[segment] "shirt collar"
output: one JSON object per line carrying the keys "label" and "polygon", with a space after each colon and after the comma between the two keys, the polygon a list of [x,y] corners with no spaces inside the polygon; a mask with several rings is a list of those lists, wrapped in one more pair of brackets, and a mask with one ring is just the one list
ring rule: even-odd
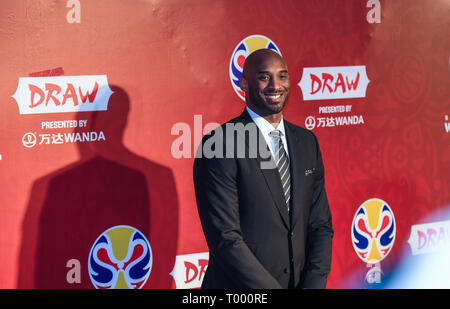
{"label": "shirt collar", "polygon": [[264,118],[253,111],[247,106],[246,105],[246,109],[252,119],[261,131],[264,136],[268,136],[270,132],[276,129],[280,131],[281,132],[281,136],[285,136],[285,130],[284,126],[283,115],[280,122],[275,129],[266,119],[264,119]]}

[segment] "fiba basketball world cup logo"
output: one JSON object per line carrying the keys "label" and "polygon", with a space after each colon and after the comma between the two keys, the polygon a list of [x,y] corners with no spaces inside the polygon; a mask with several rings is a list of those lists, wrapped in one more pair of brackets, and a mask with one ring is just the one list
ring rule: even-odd
{"label": "fiba basketball world cup logo", "polygon": [[143,287],[149,277],[151,271],[153,259],[151,248],[149,243],[143,233],[130,226],[121,225],[110,228],[101,234],[94,243],[91,249],[89,256],[88,268],[91,281],[95,288],[100,289],[139,289]]}
{"label": "fiba basketball world cup logo", "polygon": [[238,43],[231,57],[229,69],[229,73],[232,86],[237,95],[243,100],[245,100],[245,93],[240,89],[239,81],[242,76],[243,68],[245,60],[251,53],[259,49],[270,49],[276,52],[281,55],[281,53],[279,49],[272,40],[265,36],[261,35],[252,35],[243,39],[242,41]]}
{"label": "fiba basketball world cup logo", "polygon": [[370,269],[366,276],[367,283],[380,283],[382,273],[380,263],[390,252],[394,245],[396,230],[396,226],[393,211],[385,201],[377,198],[372,198],[361,204],[354,215],[351,232],[352,243],[355,251],[359,258],[366,263]]}

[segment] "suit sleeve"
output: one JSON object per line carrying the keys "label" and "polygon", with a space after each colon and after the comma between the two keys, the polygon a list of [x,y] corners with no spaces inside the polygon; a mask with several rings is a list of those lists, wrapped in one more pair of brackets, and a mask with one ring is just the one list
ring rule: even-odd
{"label": "suit sleeve", "polygon": [[194,163],[194,182],[198,211],[207,243],[211,253],[224,274],[229,274],[229,279],[235,282],[236,286],[244,288],[281,288],[279,282],[265,269],[245,243],[243,239],[240,227],[239,207],[237,179],[237,164],[235,159],[225,158],[197,158]]}
{"label": "suit sleeve", "polygon": [[306,261],[303,275],[302,288],[318,288],[322,289],[326,287],[327,278],[331,268],[332,242],[333,233],[331,213],[325,189],[324,168],[321,153],[318,142],[313,134],[316,148],[316,169],[314,189],[308,224],[308,232],[306,252]]}

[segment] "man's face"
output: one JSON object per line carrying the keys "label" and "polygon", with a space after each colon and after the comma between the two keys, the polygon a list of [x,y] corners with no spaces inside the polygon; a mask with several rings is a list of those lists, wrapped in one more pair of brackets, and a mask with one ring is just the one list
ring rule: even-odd
{"label": "man's face", "polygon": [[246,93],[246,103],[250,108],[261,116],[279,113],[282,111],[289,95],[290,83],[287,66],[283,59],[277,54],[270,52],[260,54],[251,64],[241,80],[241,87]]}

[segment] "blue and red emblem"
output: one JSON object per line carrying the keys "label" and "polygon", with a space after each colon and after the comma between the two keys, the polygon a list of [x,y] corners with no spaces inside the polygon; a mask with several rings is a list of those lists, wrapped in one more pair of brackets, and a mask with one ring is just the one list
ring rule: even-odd
{"label": "blue and red emblem", "polygon": [[149,243],[145,236],[138,230],[130,226],[121,225],[110,228],[101,234],[94,243],[90,251],[88,267],[90,279],[96,289],[138,289],[142,288],[149,277],[151,271],[153,259],[151,248]]}
{"label": "blue and red emblem", "polygon": [[396,232],[396,226],[393,211],[386,202],[380,199],[374,198],[366,201],[358,208],[354,217],[351,231],[353,247],[359,258],[365,262],[370,264],[377,263],[384,259],[390,252],[394,244]]}
{"label": "blue and red emblem", "polygon": [[265,48],[273,50],[281,55],[281,53],[279,49],[272,40],[262,35],[252,35],[245,38],[238,44],[233,52],[230,62],[229,71],[230,78],[233,88],[238,96],[243,100],[245,100],[245,93],[240,89],[239,81],[242,75],[245,60],[250,54],[256,50]]}

